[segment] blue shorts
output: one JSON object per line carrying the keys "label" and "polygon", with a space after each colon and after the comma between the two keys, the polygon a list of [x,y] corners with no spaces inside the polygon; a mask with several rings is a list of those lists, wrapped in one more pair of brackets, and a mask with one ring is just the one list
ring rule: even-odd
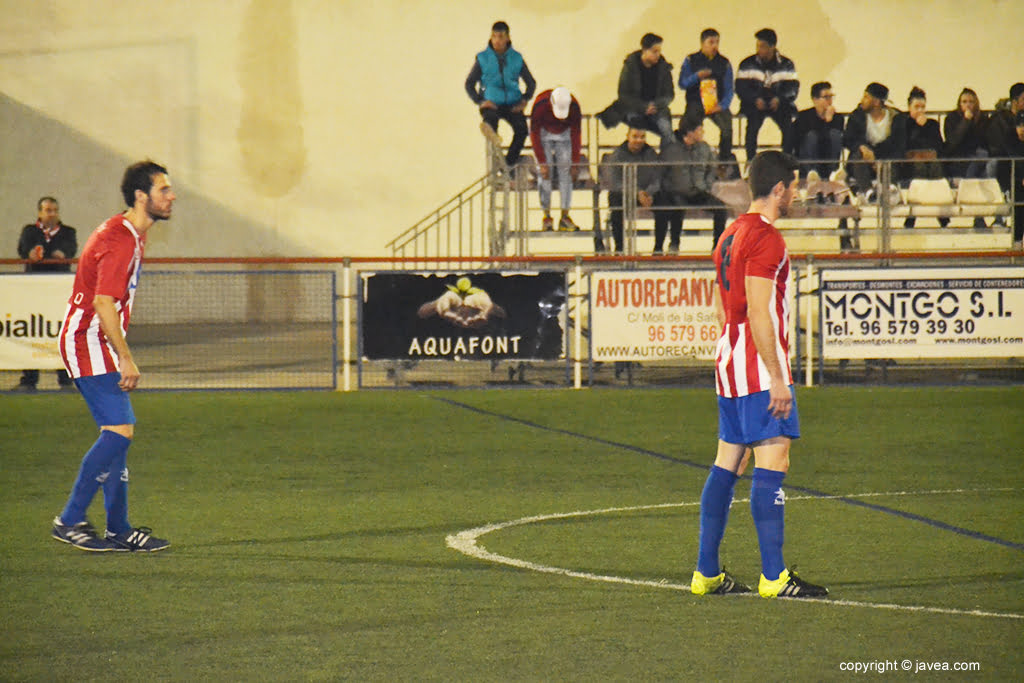
{"label": "blue shorts", "polygon": [[768,410],[770,402],[770,391],[764,391],[737,398],[718,397],[719,411],[719,439],[727,443],[747,445],[782,435],[792,439],[798,439],[800,435],[798,414],[794,387],[790,384],[789,389],[794,398],[789,418],[781,419],[773,417]]}
{"label": "blue shorts", "polygon": [[136,420],[128,394],[118,386],[121,376],[119,372],[113,372],[100,375],[76,378],[74,381],[84,399],[98,426],[135,425]]}

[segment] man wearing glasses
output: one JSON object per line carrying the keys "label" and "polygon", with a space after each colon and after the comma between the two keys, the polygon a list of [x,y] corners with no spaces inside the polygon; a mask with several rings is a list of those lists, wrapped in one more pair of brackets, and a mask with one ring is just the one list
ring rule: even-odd
{"label": "man wearing glasses", "polygon": [[801,164],[801,173],[805,174],[813,170],[823,179],[828,179],[830,174],[837,169],[843,146],[844,116],[836,112],[833,104],[833,92],[830,82],[818,82],[811,87],[812,107],[799,112],[794,125],[793,148],[791,152],[802,162],[818,162]]}

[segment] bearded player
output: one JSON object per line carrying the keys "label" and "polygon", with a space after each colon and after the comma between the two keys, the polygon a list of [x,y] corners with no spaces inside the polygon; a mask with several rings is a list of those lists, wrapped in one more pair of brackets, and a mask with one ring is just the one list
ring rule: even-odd
{"label": "bearded player", "polygon": [[801,436],[788,352],[788,304],[789,256],[782,236],[772,223],[786,213],[795,193],[797,162],[790,156],[773,150],[757,154],[750,167],[749,182],[753,199],[750,208],[724,232],[713,254],[718,279],[715,291],[716,309],[724,329],[716,351],[716,378],[719,409],[719,439],[717,455],[702,493],[698,561],[690,589],[697,595],[747,592],[751,591],[722,570],[718,557],[736,481],[747,449],[752,449],[755,463],[750,504],[763,563],[758,592],[763,597],[819,597],[829,594],[826,588],[805,582],[785,566],[782,550],[783,542],[785,495],[781,485],[789,466],[790,443]]}
{"label": "bearded player", "polygon": [[[52,537],[86,551],[159,551],[170,546],[166,540],[155,538],[148,527],[134,527],[129,523],[127,499],[128,483],[127,452],[133,438],[135,419],[128,393],[137,387],[141,375],[125,339],[137,287],[147,232],[156,222],[170,218],[175,195],[165,168],[148,160],[126,168],[120,190],[129,209],[107,220],[92,233],[81,255],[59,340],[59,349],[67,369],[86,402],[100,430],[99,437],[85,455],[66,506],[53,523]],[[103,490],[106,515],[106,534],[101,538],[84,515],[100,486]]]}

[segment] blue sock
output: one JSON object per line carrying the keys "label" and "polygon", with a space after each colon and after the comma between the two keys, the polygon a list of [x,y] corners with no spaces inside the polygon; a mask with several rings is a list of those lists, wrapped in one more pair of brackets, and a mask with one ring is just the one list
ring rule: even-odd
{"label": "blue sock", "polygon": [[114,533],[121,534],[131,530],[132,528],[128,520],[128,511],[127,498],[128,486],[127,451],[131,441],[127,440],[128,444],[118,453],[110,464],[109,475],[102,484],[103,488],[106,513],[106,529]]}
{"label": "blue sock", "polygon": [[701,500],[700,531],[697,570],[706,577],[714,577],[721,573],[719,558],[719,548],[724,534],[735,485],[738,478],[736,474],[713,464],[706,481]]}
{"label": "blue sock", "polygon": [[784,539],[784,513],[785,497],[781,486],[786,473],[762,468],[754,468],[753,481],[750,502],[751,511],[758,538],[762,562],[762,572],[767,580],[776,580],[785,568],[782,550]]}
{"label": "blue sock", "polygon": [[61,522],[65,525],[74,525],[84,520],[86,511],[100,485],[107,479],[111,464],[120,453],[126,453],[130,440],[110,430],[102,430],[98,438],[83,458],[80,469],[68,501],[60,516]]}

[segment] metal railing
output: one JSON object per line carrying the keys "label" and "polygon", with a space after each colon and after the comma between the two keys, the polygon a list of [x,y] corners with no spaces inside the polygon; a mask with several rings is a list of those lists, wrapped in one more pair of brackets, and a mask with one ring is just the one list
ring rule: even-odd
{"label": "metal railing", "polygon": [[[529,156],[513,169],[506,169],[500,150],[488,144],[488,170],[482,177],[386,245],[394,257],[525,257],[536,253],[536,240],[568,233],[545,233],[540,230],[536,167]],[[800,195],[790,216],[780,223],[809,235],[839,235],[843,250],[860,251],[862,237],[872,234],[876,253],[893,252],[893,235],[900,219],[921,215],[944,217],[940,206],[928,214],[915,213],[905,197],[910,174],[903,169],[914,161],[884,160],[874,162],[856,162],[831,160],[802,160],[806,171],[825,163],[842,170],[835,179],[823,178],[808,181],[808,173],[801,169]],[[645,207],[638,205],[638,168],[649,166],[668,167],[668,162],[612,164],[602,159],[597,165],[588,164],[574,190],[589,195],[589,202],[572,207],[592,214],[591,229],[569,234],[605,243],[609,239],[607,222],[613,208],[623,211],[623,254],[639,255],[637,237],[648,234],[641,222],[653,218],[657,210],[684,210],[688,230],[708,234],[710,212],[721,207],[710,205],[674,204]],[[1008,234],[1013,207],[1024,200],[1024,193],[1018,191],[1017,165],[1006,157],[987,160],[1009,165],[1008,190],[999,189],[999,198],[991,204],[963,208],[950,205],[951,218],[976,217],[1001,220],[989,232],[997,235]],[[744,180],[717,182],[712,192],[725,203],[733,217],[746,210],[749,200]],[[875,181],[855,195],[845,180],[846,170],[856,163],[870,164]],[[622,206],[610,207],[604,198],[608,190],[622,191]],[[968,158],[930,161],[935,165],[977,161]],[[917,228],[916,235],[945,234],[932,228]],[[997,240],[986,240],[983,249],[998,248]],[[714,161],[724,172],[731,163]],[[711,244],[693,248],[706,254]],[[568,253],[581,251],[573,244]],[[950,192],[960,179],[955,178]]]}

